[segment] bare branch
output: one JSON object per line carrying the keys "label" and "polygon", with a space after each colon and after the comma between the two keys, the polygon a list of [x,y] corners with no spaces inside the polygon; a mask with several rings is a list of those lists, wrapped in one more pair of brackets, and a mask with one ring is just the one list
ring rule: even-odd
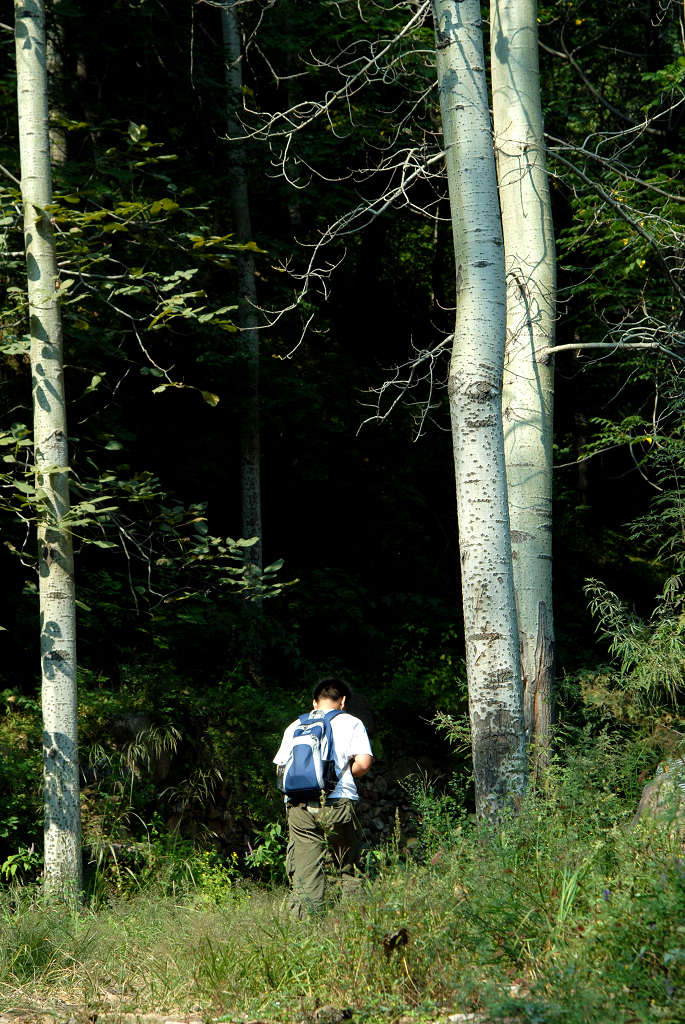
{"label": "bare branch", "polygon": [[674,290],[683,301],[685,301],[685,291],[676,278],[664,255],[661,247],[657,241],[636,219],[629,215],[624,205],[612,197],[600,184],[592,179],[579,167],[555,150],[553,156],[566,166],[618,213],[623,220],[630,225],[633,230],[648,243],[655,253],[665,272]]}
{"label": "bare branch", "polygon": [[[619,161],[602,156],[591,149],[562,140],[546,132],[544,137],[549,141],[564,149],[583,155],[617,173],[621,177],[670,200],[681,203],[685,203],[685,196],[679,193],[668,192],[654,184],[633,174]],[[556,145],[550,152],[557,153]]]}
{"label": "bare branch", "polygon": [[546,52],[567,61],[574,69],[589,92],[596,100],[616,117],[633,128],[639,128],[652,134],[661,136],[665,134],[662,130],[651,128],[647,118],[644,123],[639,123],[615,106],[596,89],[580,64],[566,47],[563,36],[561,42],[564,47],[563,51],[556,50],[541,41],[538,45]]}
{"label": "bare branch", "polygon": [[685,356],[675,352],[659,342],[601,342],[571,343],[543,348],[536,352],[537,361],[546,362],[552,355],[566,351],[577,351],[587,349],[593,349],[610,350],[615,353],[628,349],[658,350],[680,361],[685,363]]}
{"label": "bare branch", "polygon": [[4,165],[0,164],[0,171],[15,184],[21,189],[21,181],[10,172]]}
{"label": "bare branch", "polygon": [[[429,412],[433,407],[433,393],[436,385],[435,376],[436,367],[446,353],[451,351],[453,335],[448,335],[430,349],[419,349],[413,346],[416,355],[405,363],[395,367],[390,378],[386,380],[378,387],[368,390],[377,397],[374,402],[365,404],[376,411],[360,423],[358,434],[365,425],[374,422],[380,423],[386,421],[400,402],[406,399],[408,393],[423,383],[428,386],[428,395],[417,404],[420,410],[417,427],[414,437],[415,442],[420,438]],[[446,383],[443,379],[437,386],[443,389]],[[384,400],[389,400],[387,407],[383,408]]]}
{"label": "bare branch", "polygon": [[[430,2],[423,2],[401,30],[397,33],[378,50],[365,59],[359,69],[348,77],[340,88],[328,92],[322,101],[311,100],[301,101],[285,111],[269,115],[258,127],[251,132],[252,136],[272,139],[279,136],[286,136],[302,130],[324,115],[330,119],[330,113],[335,104],[342,99],[349,105],[352,96],[367,84],[370,72],[374,71],[380,74],[380,61],[407,35],[418,25],[422,24],[430,6]],[[264,112],[246,108],[246,112],[264,118]],[[312,57],[313,66],[324,66],[321,62]],[[277,127],[281,123],[285,127]]]}

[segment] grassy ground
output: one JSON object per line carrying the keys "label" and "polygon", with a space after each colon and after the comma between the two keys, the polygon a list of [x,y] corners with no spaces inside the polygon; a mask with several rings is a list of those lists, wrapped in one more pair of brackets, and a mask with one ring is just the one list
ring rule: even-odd
{"label": "grassy ground", "polygon": [[111,1019],[125,1013],[195,1012],[207,1018],[297,1021],[322,1019],[316,1008],[332,1007],[359,1022],[430,1020],[458,1011],[532,1022],[682,1022],[685,1018],[685,862],[681,841],[663,824],[628,827],[634,801],[616,796],[610,750],[581,756],[547,779],[544,791],[533,792],[518,817],[489,835],[468,821],[447,821],[425,795],[419,824],[420,860],[403,855],[401,838],[385,852],[361,902],[350,907],[334,903],[325,918],[302,924],[289,921],[283,909],[284,890],[264,890],[230,879],[222,886],[188,886],[182,894],[154,884],[125,899],[99,900],[99,905],[73,912],[43,904],[35,891],[14,889],[0,896],[0,1011],[7,1008],[46,1009],[77,1020]]}

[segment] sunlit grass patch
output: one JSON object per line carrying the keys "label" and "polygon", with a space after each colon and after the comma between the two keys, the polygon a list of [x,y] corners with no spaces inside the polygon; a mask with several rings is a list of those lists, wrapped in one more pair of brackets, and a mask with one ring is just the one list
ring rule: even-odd
{"label": "sunlit grass patch", "polygon": [[602,743],[550,768],[543,783],[533,787],[518,814],[490,831],[462,817],[441,816],[438,830],[423,792],[418,828],[420,861],[411,856],[398,838],[372,860],[377,873],[366,881],[361,900],[347,904],[334,902],[324,917],[301,923],[288,918],[284,889],[263,887],[196,871],[184,887],[175,889],[162,877],[124,898],[102,897],[79,910],[50,907],[34,889],[16,887],[0,894],[0,1007],[68,1005],[105,1018],[111,1013],[198,1013],[203,1016],[300,1022],[325,1006],[365,1024],[408,1017],[419,1022],[444,1018],[449,1010],[527,1021],[604,1024],[608,1004],[615,1023],[685,1020],[685,860],[679,839],[656,820],[630,828],[636,793],[617,777],[617,744]]}

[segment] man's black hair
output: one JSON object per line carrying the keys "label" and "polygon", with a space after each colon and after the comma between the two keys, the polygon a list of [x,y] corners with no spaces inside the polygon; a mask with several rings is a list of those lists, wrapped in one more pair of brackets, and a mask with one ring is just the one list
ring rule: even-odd
{"label": "man's black hair", "polygon": [[351,689],[348,683],[338,676],[327,676],[320,679],[316,685],[313,694],[313,699],[317,701],[322,698],[337,701],[344,697],[349,700],[351,697]]}

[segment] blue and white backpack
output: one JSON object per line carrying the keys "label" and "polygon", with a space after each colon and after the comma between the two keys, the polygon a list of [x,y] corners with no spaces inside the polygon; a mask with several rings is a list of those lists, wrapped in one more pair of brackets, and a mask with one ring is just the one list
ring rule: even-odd
{"label": "blue and white backpack", "polygon": [[339,778],[335,763],[331,720],[341,712],[338,708],[325,712],[316,711],[301,715],[293,737],[291,754],[279,777],[279,785],[289,800],[295,803],[320,800],[322,792],[327,795],[334,790]]}

